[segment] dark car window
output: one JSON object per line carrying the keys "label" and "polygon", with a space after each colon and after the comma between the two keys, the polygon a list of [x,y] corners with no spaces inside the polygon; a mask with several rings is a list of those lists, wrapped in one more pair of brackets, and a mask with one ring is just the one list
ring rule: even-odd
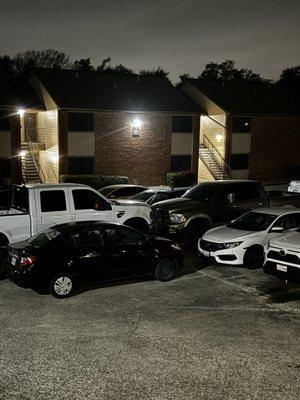
{"label": "dark car window", "polygon": [[101,247],[105,245],[104,236],[103,232],[99,229],[85,229],[85,230],[68,235],[65,239],[65,245],[69,247]]}
{"label": "dark car window", "polygon": [[109,228],[107,228],[106,231],[108,239],[108,240],[112,246],[125,245],[135,245],[139,243],[140,242],[145,242],[147,238],[143,235],[133,231],[125,229]]}
{"label": "dark car window", "polygon": [[300,213],[297,213],[293,214],[285,215],[281,217],[274,223],[274,227],[281,227],[285,229],[285,230],[292,229],[296,228],[300,226]]}
{"label": "dark car window", "polygon": [[243,215],[239,218],[236,220],[232,222],[227,224],[227,228],[228,227],[235,229],[250,231],[262,231],[267,229],[277,217],[277,215],[257,212],[253,211],[252,211]]}
{"label": "dark car window", "polygon": [[224,203],[229,202],[228,195],[233,193],[235,202],[240,202],[257,199],[261,199],[261,194],[259,186],[256,183],[246,182],[245,183],[233,184],[229,184],[224,187],[216,197],[215,201],[218,203]]}
{"label": "dark car window", "polygon": [[209,184],[200,184],[196,186],[187,191],[182,197],[191,199],[191,200],[208,202],[212,200],[219,189],[219,185]]}
{"label": "dark car window", "polygon": [[88,209],[101,210],[105,210],[110,209],[110,207],[109,203],[96,193],[90,190],[84,189],[76,189],[72,191],[74,203],[75,210],[84,210]]}
{"label": "dark car window", "polygon": [[33,236],[27,240],[28,243],[34,246],[40,247],[45,245],[47,244],[54,239],[61,235],[61,232],[58,231],[54,229],[50,229],[40,233],[39,233]]}
{"label": "dark car window", "polygon": [[46,190],[40,192],[41,210],[43,212],[49,212],[66,211],[66,203],[65,192],[62,190]]}

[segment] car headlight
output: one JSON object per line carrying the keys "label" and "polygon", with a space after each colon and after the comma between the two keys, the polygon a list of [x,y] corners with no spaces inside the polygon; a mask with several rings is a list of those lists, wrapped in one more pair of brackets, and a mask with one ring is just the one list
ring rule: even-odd
{"label": "car headlight", "polygon": [[181,224],[186,222],[186,219],[184,215],[182,214],[172,213],[171,215],[170,213],[170,218],[171,222],[177,224]]}
{"label": "car headlight", "polygon": [[244,242],[241,241],[240,242],[236,242],[224,243],[219,245],[219,249],[228,249],[237,247]]}

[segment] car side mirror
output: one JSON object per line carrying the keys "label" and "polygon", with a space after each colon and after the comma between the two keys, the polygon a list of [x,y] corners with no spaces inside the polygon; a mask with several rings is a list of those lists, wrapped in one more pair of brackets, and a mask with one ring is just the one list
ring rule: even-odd
{"label": "car side mirror", "polygon": [[235,194],[233,193],[229,193],[228,192],[227,197],[229,204],[230,204],[234,203],[235,199]]}
{"label": "car side mirror", "polygon": [[284,231],[284,228],[280,226],[277,226],[273,227],[270,231],[270,232],[279,233]]}

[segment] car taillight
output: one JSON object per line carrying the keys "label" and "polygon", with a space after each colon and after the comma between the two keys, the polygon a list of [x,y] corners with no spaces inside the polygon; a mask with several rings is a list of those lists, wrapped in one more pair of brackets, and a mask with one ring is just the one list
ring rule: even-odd
{"label": "car taillight", "polygon": [[36,257],[34,256],[30,256],[26,257],[22,257],[20,261],[20,266],[24,267],[29,266],[34,264],[36,260]]}

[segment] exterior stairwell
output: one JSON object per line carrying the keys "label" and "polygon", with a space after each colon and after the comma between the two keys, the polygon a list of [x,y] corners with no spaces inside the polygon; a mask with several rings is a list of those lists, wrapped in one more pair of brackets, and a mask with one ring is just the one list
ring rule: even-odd
{"label": "exterior stairwell", "polygon": [[203,135],[203,140],[201,144],[200,143],[199,156],[203,163],[214,178],[216,180],[229,179],[231,176],[231,172],[229,167],[222,156],[207,137],[206,135]]}
{"label": "exterior stairwell", "polygon": [[21,156],[22,174],[23,182],[29,184],[37,183],[41,183],[41,181],[37,165],[33,155],[32,154],[29,150],[28,144],[27,143],[23,143],[21,147]]}

